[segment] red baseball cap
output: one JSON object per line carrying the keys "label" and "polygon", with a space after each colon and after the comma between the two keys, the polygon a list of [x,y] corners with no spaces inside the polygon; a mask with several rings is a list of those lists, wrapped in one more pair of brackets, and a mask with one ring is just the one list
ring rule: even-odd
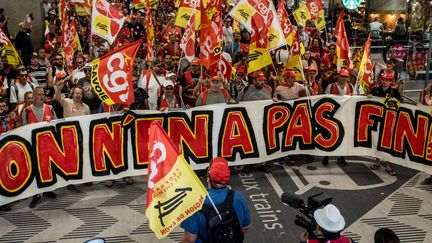
{"label": "red baseball cap", "polygon": [[264,74],[262,73],[264,72],[258,71],[254,72],[251,76],[253,78],[258,78],[260,80],[266,80],[266,78]]}
{"label": "red baseball cap", "polygon": [[199,59],[197,58],[196,58],[192,60],[190,64],[193,65],[200,65],[201,64]]}
{"label": "red baseball cap", "polygon": [[309,66],[307,70],[308,71],[315,71],[316,73],[317,69],[316,67],[312,65],[313,66]]}
{"label": "red baseball cap", "polygon": [[230,175],[230,171],[227,160],[221,157],[215,157],[212,162],[209,171],[209,175],[211,179],[212,180],[216,182],[221,183],[225,185],[229,182]]}
{"label": "red baseball cap", "polygon": [[287,78],[291,77],[293,78],[297,77],[296,76],[295,72],[291,70],[287,70],[284,74],[283,76]]}
{"label": "red baseball cap", "polygon": [[341,69],[339,73],[339,75],[345,77],[349,77],[349,72],[345,69]]}
{"label": "red baseball cap", "polygon": [[241,66],[237,68],[236,73],[245,74],[246,72],[246,68],[243,66]]}
{"label": "red baseball cap", "polygon": [[394,79],[394,75],[390,73],[383,73],[383,76],[382,74],[381,79],[389,79],[393,80]]}

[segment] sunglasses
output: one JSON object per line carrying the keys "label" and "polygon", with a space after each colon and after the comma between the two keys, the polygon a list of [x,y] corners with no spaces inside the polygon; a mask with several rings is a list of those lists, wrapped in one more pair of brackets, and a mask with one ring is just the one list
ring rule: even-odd
{"label": "sunglasses", "polygon": [[84,62],[75,62],[75,64],[82,64]]}
{"label": "sunglasses", "polygon": [[20,74],[20,77],[28,77],[28,74]]}
{"label": "sunglasses", "polygon": [[237,76],[242,77],[244,77],[244,74],[237,74]]}
{"label": "sunglasses", "polygon": [[165,90],[173,90],[173,87],[169,88],[170,87],[166,87]]}

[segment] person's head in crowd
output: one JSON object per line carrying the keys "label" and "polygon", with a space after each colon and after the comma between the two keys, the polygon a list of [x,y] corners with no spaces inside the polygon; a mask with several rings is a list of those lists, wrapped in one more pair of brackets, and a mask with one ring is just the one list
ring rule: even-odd
{"label": "person's head in crowd", "polygon": [[294,84],[294,83],[296,76],[295,72],[292,70],[287,70],[283,75],[284,80],[286,84],[288,87],[292,87]]}
{"label": "person's head in crowd", "polygon": [[24,66],[20,66],[17,68],[18,74],[18,82],[23,85],[26,84],[26,83],[29,79],[29,75],[25,67]]}
{"label": "person's head in crowd", "polygon": [[171,98],[173,96],[174,92],[174,83],[170,80],[166,80],[163,84],[165,98]]}
{"label": "person's head in crowd", "polygon": [[172,57],[170,54],[165,54],[164,59],[164,61],[165,69],[168,70],[172,68],[173,68],[174,64]]}
{"label": "person's head in crowd", "polygon": [[239,41],[240,43],[241,38],[241,34],[239,32],[235,31],[233,34],[233,38],[234,42],[238,43]]}
{"label": "person's head in crowd", "polygon": [[315,28],[312,32],[311,36],[314,38],[320,38],[321,40],[321,31],[319,29]]}
{"label": "person's head in crowd", "polygon": [[209,91],[214,93],[216,92],[220,92],[221,84],[222,86],[222,81],[221,77],[217,76],[212,76],[210,79],[211,82],[210,89]]}
{"label": "person's head in crowd", "polygon": [[83,59],[82,55],[78,56],[75,59],[74,64],[75,68],[80,69],[84,67],[85,63],[84,58]]}
{"label": "person's head in crowd", "polygon": [[395,232],[388,228],[380,228],[375,232],[374,239],[374,243],[400,243],[400,239],[398,237],[395,233]]}
{"label": "person's head in crowd", "polygon": [[374,22],[378,22],[379,20],[378,16],[377,18],[376,16],[374,19]]}
{"label": "person's head in crowd", "polygon": [[195,58],[191,61],[190,66],[190,71],[195,74],[199,73],[201,70],[201,63],[199,58]]}
{"label": "person's head in crowd", "polygon": [[344,83],[349,82],[349,71],[345,69],[341,69],[339,72],[338,79],[339,84],[343,84]]}
{"label": "person's head in crowd", "polygon": [[46,58],[46,53],[45,49],[41,48],[36,52],[38,53],[38,57],[40,62],[45,62]]}
{"label": "person's head in crowd", "polygon": [[308,28],[314,28],[315,26],[315,24],[313,20],[312,19],[308,19],[307,21],[306,19],[305,26]]}
{"label": "person's head in crowd", "polygon": [[75,86],[71,89],[70,94],[70,95],[73,101],[76,102],[81,102],[82,100],[83,95],[84,91],[82,86]]}
{"label": "person's head in crowd", "polygon": [[99,37],[95,37],[94,40],[95,46],[99,47],[102,46],[103,46],[104,40],[103,39]]}
{"label": "person's head in crowd", "polygon": [[386,62],[386,66],[387,70],[392,70],[394,67],[395,61],[393,59],[389,58]]}
{"label": "person's head in crowd", "polygon": [[321,39],[322,38],[316,37],[315,36],[312,40],[311,47],[314,48],[320,48],[318,49],[322,50],[323,46]]}
{"label": "person's head in crowd", "polygon": [[246,66],[247,66],[248,60],[248,53],[240,52],[239,52],[237,57],[239,62],[240,62]]}
{"label": "person's head in crowd", "polygon": [[49,34],[54,35],[56,34],[56,27],[54,23],[49,23],[48,27],[49,33]]}
{"label": "person's head in crowd", "polygon": [[385,73],[382,75],[381,76],[379,82],[380,80],[380,85],[385,89],[389,88],[392,84],[394,77],[394,75],[390,73]]}
{"label": "person's head in crowd", "polygon": [[277,73],[277,75],[281,75],[283,72],[285,64],[282,62],[278,62],[278,64],[277,62],[275,66]]}
{"label": "person's head in crowd", "polygon": [[129,12],[128,8],[123,8],[122,11],[123,16],[127,16],[125,17],[129,16]]}
{"label": "person's head in crowd", "polygon": [[86,63],[84,66],[84,67],[83,71],[87,78],[89,79],[91,78],[91,74],[92,66],[90,63]]}
{"label": "person's head in crowd", "polygon": [[55,56],[52,62],[56,67],[61,68],[63,67],[63,57],[60,55],[55,55]]}
{"label": "person's head in crowd", "polygon": [[241,82],[241,81],[247,79],[245,78],[246,76],[246,68],[243,66],[241,66],[237,68],[236,73],[236,81]]}
{"label": "person's head in crowd", "polygon": [[97,54],[98,52],[98,57],[100,57],[104,56],[106,51],[105,47],[100,47],[99,49],[98,47]]}
{"label": "person's head in crowd", "polygon": [[306,48],[304,54],[303,55],[303,59],[306,60],[310,60],[311,56],[310,49],[308,48]]}
{"label": "person's head in crowd", "polygon": [[256,71],[251,75],[253,79],[253,84],[256,89],[262,89],[264,86],[265,81],[266,83],[266,78],[263,72],[261,71]]}
{"label": "person's head in crowd", "polygon": [[215,157],[211,162],[208,169],[207,174],[207,180],[209,184],[209,187],[212,188],[217,189],[224,188],[228,185],[230,178],[230,171],[227,160],[221,157]]}
{"label": "person's head in crowd", "polygon": [[233,22],[232,18],[228,17],[226,18],[224,23],[226,28],[229,28],[232,24],[232,20]]}
{"label": "person's head in crowd", "polygon": [[304,26],[302,24],[298,24],[297,26],[297,30],[299,34],[302,34],[304,30]]}
{"label": "person's head in crowd", "polygon": [[177,78],[176,74],[172,72],[168,72],[166,75],[166,79],[171,81],[175,84],[177,84]]}
{"label": "person's head in crowd", "polygon": [[33,102],[33,92],[31,91],[27,91],[24,95],[24,102],[26,106],[28,106],[32,104]]}
{"label": "person's head in crowd", "polygon": [[249,32],[245,29],[244,28],[241,32],[241,39],[243,43],[248,43],[250,42],[250,38],[251,36]]}
{"label": "person's head in crowd", "polygon": [[336,207],[332,204],[327,204],[324,208],[318,209],[314,211],[314,218],[317,224],[317,228],[316,230],[318,235],[322,235],[326,236],[332,234],[330,235],[340,234],[340,232],[344,229],[345,225],[345,221],[338,208]]}
{"label": "person's head in crowd", "polygon": [[33,52],[31,56],[31,63],[30,61],[31,66],[36,67],[39,65],[40,61],[39,56],[37,52]]}
{"label": "person's head in crowd", "polygon": [[137,22],[142,23],[143,23],[144,19],[144,16],[142,12],[140,11],[138,11],[136,17],[137,15]]}
{"label": "person's head in crowd", "polygon": [[132,76],[132,80],[133,88],[135,89],[139,88],[138,87],[139,76],[135,74],[133,75]]}
{"label": "person's head in crowd", "polygon": [[45,94],[44,90],[42,86],[38,86],[34,88],[33,93],[33,105],[38,106],[42,106],[45,100]]}
{"label": "person's head in crowd", "polygon": [[175,33],[170,33],[169,36],[169,41],[170,43],[174,43],[178,41],[177,40]]}
{"label": "person's head in crowd", "polygon": [[85,63],[89,63],[91,60],[89,53],[83,53],[82,57],[83,57]]}
{"label": "person's head in crowd", "polygon": [[352,70],[349,74],[349,83],[353,85],[354,86],[357,81],[358,71],[353,70],[353,72]]}
{"label": "person's head in crowd", "polygon": [[6,114],[8,114],[6,113],[10,110],[9,109],[7,102],[7,99],[5,97],[1,96],[0,97],[0,115],[2,115],[2,116]]}
{"label": "person's head in crowd", "polygon": [[160,75],[164,73],[164,64],[163,62],[159,60],[155,60],[153,66],[153,68],[156,74]]}
{"label": "person's head in crowd", "polygon": [[334,55],[336,52],[336,44],[332,43],[329,45],[329,53],[330,55]]}
{"label": "person's head in crowd", "polygon": [[316,67],[312,65],[308,67],[306,74],[308,80],[312,80],[315,79],[316,75],[318,71]]}

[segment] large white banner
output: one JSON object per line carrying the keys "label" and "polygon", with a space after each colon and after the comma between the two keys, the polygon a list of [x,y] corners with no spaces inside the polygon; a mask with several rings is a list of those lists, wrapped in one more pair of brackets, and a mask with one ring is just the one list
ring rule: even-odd
{"label": "large white banner", "polygon": [[0,136],[0,205],[39,193],[68,185],[146,174],[148,158],[148,132],[152,121],[159,120],[173,141],[181,150],[194,169],[205,169],[212,158],[216,156],[225,157],[231,165],[239,165],[259,163],[292,154],[326,155],[335,156],[370,156],[375,157],[432,174],[432,132],[430,107],[399,104],[385,98],[370,98],[358,96],[315,96],[310,99],[306,98],[288,102],[257,101],[240,103],[236,105],[212,105],[181,111],[161,113],[154,111],[140,111],[125,113],[108,113],[77,117],[61,120],[31,124],[4,134]]}

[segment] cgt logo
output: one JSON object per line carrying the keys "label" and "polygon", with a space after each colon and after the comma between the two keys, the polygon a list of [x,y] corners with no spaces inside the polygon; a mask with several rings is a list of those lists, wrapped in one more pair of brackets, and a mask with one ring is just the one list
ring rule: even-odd
{"label": "cgt logo", "polygon": [[[154,180],[158,173],[158,171],[157,166],[161,163],[165,161],[167,154],[167,152],[164,144],[160,142],[156,142],[153,147],[153,149],[150,155],[150,172],[148,182],[148,187],[153,190],[155,184]],[[157,158],[155,157],[158,156]]]}
{"label": "cgt logo", "polygon": [[126,102],[128,98],[129,94],[129,85],[127,79],[127,73],[124,71],[126,64],[124,55],[121,53],[116,53],[109,57],[107,62],[107,66],[108,72],[103,75],[102,82],[105,87],[107,91],[113,94],[113,96],[118,96],[122,102]]}

